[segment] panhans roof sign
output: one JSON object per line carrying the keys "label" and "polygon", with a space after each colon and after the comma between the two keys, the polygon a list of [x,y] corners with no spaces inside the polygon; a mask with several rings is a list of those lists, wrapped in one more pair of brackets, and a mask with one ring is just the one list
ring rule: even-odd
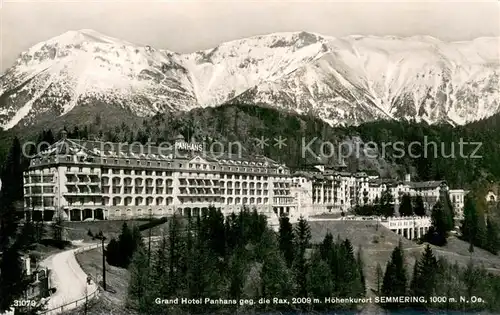
{"label": "panhans roof sign", "polygon": [[182,142],[179,142],[175,143],[175,148],[176,150],[193,151],[199,151],[199,152],[203,151],[203,145],[200,143],[192,143]]}

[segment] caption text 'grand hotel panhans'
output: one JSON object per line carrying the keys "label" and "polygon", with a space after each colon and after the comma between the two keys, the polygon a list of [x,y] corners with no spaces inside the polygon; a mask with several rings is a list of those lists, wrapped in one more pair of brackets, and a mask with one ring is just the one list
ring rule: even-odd
{"label": "caption text 'grand hotel panhans'", "polygon": [[64,131],[62,139],[54,144],[31,160],[30,166],[24,175],[25,199],[25,210],[33,213],[33,219],[52,220],[56,210],[63,210],[63,216],[72,221],[91,219],[123,219],[152,216],[156,217],[172,215],[175,213],[197,215],[212,205],[220,209],[226,214],[239,211],[244,204],[272,216],[284,213],[292,214],[296,212],[296,203],[291,194],[292,179],[288,167],[263,156],[250,156],[244,157],[239,154],[210,154],[204,151],[202,144],[186,143],[182,136],[178,136],[169,151],[164,148],[149,146],[145,149],[139,146],[93,141],[84,141],[67,139]]}

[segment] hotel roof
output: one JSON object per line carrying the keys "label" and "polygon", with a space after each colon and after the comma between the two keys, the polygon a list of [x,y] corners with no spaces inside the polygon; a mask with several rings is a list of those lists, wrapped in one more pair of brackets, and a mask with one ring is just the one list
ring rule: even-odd
{"label": "hotel roof", "polygon": [[409,182],[410,187],[415,188],[436,188],[442,185],[446,184],[446,181],[426,181],[422,182]]}
{"label": "hotel roof", "polygon": [[166,143],[159,146],[149,145],[143,145],[138,142],[130,144],[72,139],[63,139],[48,147],[44,152],[40,152],[38,156],[45,157],[53,155],[82,155],[106,158],[114,158],[125,159],[129,158],[136,159],[156,160],[191,159],[198,156],[208,161],[231,165],[279,166],[283,165],[271,159],[261,155],[244,155],[243,152],[239,153],[218,152],[196,151],[184,151],[176,150],[174,146]]}

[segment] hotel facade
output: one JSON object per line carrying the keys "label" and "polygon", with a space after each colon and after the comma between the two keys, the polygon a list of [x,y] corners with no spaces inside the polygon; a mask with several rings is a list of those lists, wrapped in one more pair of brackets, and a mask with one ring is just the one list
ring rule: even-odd
{"label": "hotel facade", "polygon": [[434,181],[412,182],[409,174],[405,175],[404,180],[381,179],[376,175],[370,175],[364,172],[353,173],[331,169],[318,165],[307,171],[300,171],[293,174],[293,184],[292,193],[298,200],[298,205],[302,212],[311,215],[336,212],[347,212],[357,205],[363,205],[376,204],[381,198],[383,193],[387,191],[392,195],[396,212],[400,205],[403,195],[408,194],[413,200],[418,196],[422,196],[424,206],[429,214],[443,193],[448,193],[455,210],[455,215],[458,220],[463,218],[464,197],[468,192],[462,189],[450,189],[445,181]]}
{"label": "hotel facade", "polygon": [[31,159],[30,166],[24,174],[24,209],[36,220],[52,221],[56,213],[71,221],[100,220],[116,220],[170,216],[176,213],[180,215],[198,215],[212,206],[220,210],[226,215],[240,211],[243,206],[258,210],[276,223],[280,215],[286,214],[294,221],[301,216],[308,217],[312,215],[347,212],[357,205],[374,204],[380,199],[384,191],[390,191],[397,209],[403,195],[422,196],[428,211],[436,203],[443,191],[449,191],[457,216],[462,215],[465,190],[449,190],[445,181],[412,182],[408,174],[402,181],[382,179],[364,172],[353,173],[326,168],[321,165],[292,173],[287,166],[263,156],[243,156],[239,147],[236,154],[207,152],[202,144],[189,143],[181,136],[176,137],[171,146],[164,147],[67,139],[63,132],[62,139]]}
{"label": "hotel facade", "polygon": [[64,133],[62,139],[31,159],[30,167],[24,174],[25,211],[29,212],[35,219],[52,220],[56,212],[71,221],[142,218],[168,216],[176,213],[183,215],[198,215],[212,206],[216,207],[226,214],[239,211],[244,205],[274,218],[282,214],[294,215],[297,211],[297,206],[291,194],[292,179],[289,170],[286,166],[263,156],[251,156],[243,157],[239,152],[235,154],[221,153],[208,154],[201,144],[187,143],[182,136],[178,136],[172,146],[164,147],[134,145],[67,139]]}

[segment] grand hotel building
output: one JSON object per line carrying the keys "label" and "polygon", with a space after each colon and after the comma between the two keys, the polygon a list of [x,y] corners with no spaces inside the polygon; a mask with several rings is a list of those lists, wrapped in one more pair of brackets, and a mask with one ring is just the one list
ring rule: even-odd
{"label": "grand hotel building", "polygon": [[121,219],[168,216],[177,213],[181,215],[196,215],[214,206],[226,214],[237,212],[245,205],[267,215],[275,223],[279,215],[287,213],[294,222],[298,217],[332,212],[339,213],[348,211],[357,205],[376,203],[384,191],[390,190],[396,209],[404,193],[414,197],[421,195],[429,212],[443,190],[448,192],[453,203],[458,217],[462,216],[464,196],[467,192],[462,189],[449,190],[445,181],[413,182],[408,174],[403,181],[382,179],[364,172],[352,173],[330,169],[317,165],[309,170],[298,171],[292,174],[286,166],[263,156],[244,156],[239,152],[235,154],[207,153],[201,144],[187,143],[181,135],[176,138],[172,147],[136,146],[126,144],[66,139],[63,133],[62,139],[32,159],[29,169],[24,173],[25,209],[36,219],[52,220],[58,209],[70,221],[97,219]]}
{"label": "grand hotel building", "polygon": [[172,215],[176,213],[183,215],[196,215],[206,210],[212,205],[220,209],[226,214],[239,211],[244,204],[272,217],[285,213],[292,215],[297,211],[296,199],[291,195],[292,179],[288,167],[263,156],[241,156],[241,154],[217,153],[212,154],[205,152],[201,144],[187,143],[181,135],[177,137],[172,147],[135,146],[122,144],[67,139],[63,132],[62,139],[31,159],[30,168],[24,173],[25,209],[36,219],[52,220],[54,215],[59,212],[69,220],[76,221],[95,219],[123,219],[152,216],[157,217]]}

